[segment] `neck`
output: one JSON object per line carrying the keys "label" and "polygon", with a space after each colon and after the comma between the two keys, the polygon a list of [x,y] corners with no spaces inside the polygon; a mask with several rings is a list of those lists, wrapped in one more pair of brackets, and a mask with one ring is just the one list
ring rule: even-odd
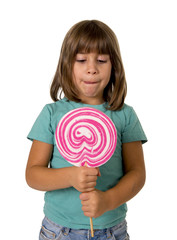
{"label": "neck", "polygon": [[81,99],[81,102],[85,104],[94,105],[100,105],[104,103],[104,99],[98,99],[88,98],[86,99]]}

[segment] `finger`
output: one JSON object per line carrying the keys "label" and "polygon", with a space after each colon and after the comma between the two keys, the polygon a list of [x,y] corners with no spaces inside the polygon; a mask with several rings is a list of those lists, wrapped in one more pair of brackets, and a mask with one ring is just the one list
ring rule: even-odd
{"label": "finger", "polygon": [[91,182],[83,184],[82,189],[81,193],[82,192],[89,192],[95,190],[96,182]]}
{"label": "finger", "polygon": [[99,168],[97,168],[99,167],[95,168],[98,172],[97,171],[97,176],[101,176],[101,173]]}
{"label": "finger", "polygon": [[87,175],[90,176],[97,176],[99,172],[98,168],[87,168]]}
{"label": "finger", "polygon": [[79,197],[80,197],[80,200],[85,201],[89,200],[89,194],[87,193],[81,193]]}
{"label": "finger", "polygon": [[85,211],[83,212],[86,217],[94,217],[93,213],[89,211]]}
{"label": "finger", "polygon": [[85,184],[85,187],[88,188],[92,188],[96,186],[96,181],[92,181],[94,182],[89,182]]}
{"label": "finger", "polygon": [[90,212],[90,210],[88,206],[84,206],[83,204],[82,209],[82,211],[85,212]]}
{"label": "finger", "polygon": [[86,183],[95,182],[97,181],[97,176],[90,176],[90,175],[86,177]]}
{"label": "finger", "polygon": [[87,200],[82,200],[81,202],[82,206],[88,207],[89,205],[89,201]]}
{"label": "finger", "polygon": [[91,188],[87,188],[82,192],[89,192],[87,193],[94,191],[96,189],[93,187]]}

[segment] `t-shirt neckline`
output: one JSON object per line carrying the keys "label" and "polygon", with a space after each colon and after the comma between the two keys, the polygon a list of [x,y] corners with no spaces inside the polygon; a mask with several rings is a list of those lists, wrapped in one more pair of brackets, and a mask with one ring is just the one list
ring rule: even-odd
{"label": "t-shirt neckline", "polygon": [[94,105],[84,103],[80,102],[76,102],[68,99],[69,98],[64,97],[63,99],[64,101],[72,103],[74,106],[79,107],[88,107],[100,109],[105,109],[107,105],[107,102],[103,102],[102,104]]}

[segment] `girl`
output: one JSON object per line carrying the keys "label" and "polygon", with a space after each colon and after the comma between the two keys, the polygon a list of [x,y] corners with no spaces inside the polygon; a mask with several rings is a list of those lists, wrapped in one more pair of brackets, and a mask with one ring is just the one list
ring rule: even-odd
{"label": "girl", "polygon": [[[110,28],[102,22],[96,20],[80,21],[72,27],[66,35],[61,50],[58,66],[51,86],[50,93],[54,103],[45,106],[35,122],[28,136],[33,141],[26,169],[26,180],[29,186],[38,190],[46,191],[44,211],[45,217],[43,221],[39,239],[91,239],[90,232],[89,217],[93,217],[94,231],[94,239],[117,239],[122,240],[129,239],[125,220],[127,211],[126,202],[135,196],[141,189],[145,182],[145,170],[142,146],[147,140],[137,116],[133,108],[124,103],[127,89],[124,70],[118,43],[116,36]],[[55,138],[56,129],[61,119],[68,113],[75,109],[81,109],[84,107],[90,107],[94,110],[98,110],[105,114],[115,126],[117,133],[116,148],[110,160],[99,168],[90,168],[85,166],[79,167],[75,167],[65,160],[63,156],[58,150]],[[61,98],[61,93],[64,93],[64,98]]]}

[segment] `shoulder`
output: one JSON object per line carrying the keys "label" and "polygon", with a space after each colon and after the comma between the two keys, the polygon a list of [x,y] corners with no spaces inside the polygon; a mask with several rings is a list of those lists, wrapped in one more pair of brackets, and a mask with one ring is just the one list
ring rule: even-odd
{"label": "shoulder", "polygon": [[124,104],[122,108],[119,110],[114,111],[114,115],[119,116],[121,118],[125,119],[131,115],[134,111],[133,107],[127,104]]}
{"label": "shoulder", "polygon": [[71,103],[64,98],[62,99],[52,103],[46,104],[44,107],[45,114],[50,120],[51,125],[54,127],[55,127],[58,122],[59,122],[62,117],[74,108]]}
{"label": "shoulder", "polygon": [[136,115],[134,110],[133,107],[127,104],[124,104],[122,108],[119,110],[113,111],[112,114],[113,121],[116,123],[114,124],[121,125],[121,127],[123,130],[128,123],[129,123],[131,118]]}
{"label": "shoulder", "polygon": [[121,110],[122,110],[124,114],[131,114],[132,112],[133,110],[134,112],[134,108],[131,106],[127,104],[124,104]]}
{"label": "shoulder", "polygon": [[44,107],[44,109],[46,109],[50,114],[54,114],[56,112],[64,110],[67,110],[68,102],[64,99],[60,99],[62,100],[59,100],[55,102],[46,104]]}

